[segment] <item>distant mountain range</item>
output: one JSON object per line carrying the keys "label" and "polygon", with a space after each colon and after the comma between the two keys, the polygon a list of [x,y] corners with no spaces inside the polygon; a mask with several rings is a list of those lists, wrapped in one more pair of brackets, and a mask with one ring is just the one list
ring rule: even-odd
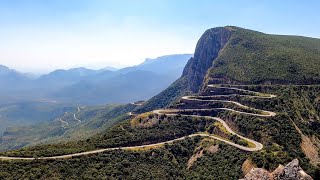
{"label": "distant mountain range", "polygon": [[171,55],[159,57],[155,59],[147,59],[142,64],[117,70],[111,67],[107,67],[100,70],[94,70],[81,67],[67,70],[60,69],[36,78],[30,77],[30,75],[21,73],[4,66],[0,66],[0,96],[1,104],[28,101],[36,101],[40,99],[50,101],[56,101],[64,103],[89,104],[124,103],[147,99],[155,95],[160,92],[168,86],[180,76],[185,65],[192,55],[188,54],[183,54],[179,55]]}
{"label": "distant mountain range", "polygon": [[160,92],[168,86],[182,74],[182,69],[192,55],[186,54],[181,55],[173,55],[165,56],[154,59],[148,59],[142,64],[135,66],[117,70],[107,67],[100,70],[93,70],[81,67],[67,70],[60,69],[36,78],[1,65],[0,66],[0,134],[2,134],[7,127],[23,126],[38,123],[50,122],[59,116],[62,116],[65,112],[71,108],[76,108],[81,105],[112,104],[116,104],[134,102],[140,100],[146,100]]}

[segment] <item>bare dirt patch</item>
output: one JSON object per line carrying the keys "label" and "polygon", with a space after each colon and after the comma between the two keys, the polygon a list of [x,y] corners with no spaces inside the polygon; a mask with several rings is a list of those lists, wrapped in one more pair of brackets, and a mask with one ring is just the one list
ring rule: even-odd
{"label": "bare dirt patch", "polygon": [[213,139],[203,139],[200,143],[200,144],[195,150],[195,152],[188,161],[187,165],[187,169],[190,169],[197,160],[197,159],[201,158],[204,154],[208,153],[210,154],[217,153],[219,150],[219,144],[215,144]]}
{"label": "bare dirt patch", "polygon": [[242,165],[242,170],[244,175],[249,173],[251,169],[258,167],[254,164],[253,163],[251,160],[252,159],[247,158],[249,159],[246,159]]}

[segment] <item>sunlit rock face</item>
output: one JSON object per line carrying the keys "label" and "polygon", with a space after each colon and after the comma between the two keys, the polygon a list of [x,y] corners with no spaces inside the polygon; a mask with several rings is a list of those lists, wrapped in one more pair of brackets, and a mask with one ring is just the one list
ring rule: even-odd
{"label": "sunlit rock face", "polygon": [[298,159],[295,159],[289,163],[285,166],[279,165],[279,167],[271,173],[261,168],[254,168],[241,180],[313,180],[313,178],[304,172],[304,171],[299,165],[299,163]]}

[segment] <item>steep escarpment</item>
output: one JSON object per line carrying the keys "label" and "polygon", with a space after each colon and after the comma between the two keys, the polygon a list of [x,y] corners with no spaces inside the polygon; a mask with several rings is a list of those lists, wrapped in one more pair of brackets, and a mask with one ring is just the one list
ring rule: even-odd
{"label": "steep escarpment", "polygon": [[194,57],[191,57],[188,62],[184,69],[182,76],[175,82],[165,90],[145,103],[145,105],[138,109],[137,112],[149,111],[157,108],[161,108],[166,106],[176,99],[184,95],[192,93],[197,93],[200,89],[202,85],[207,72],[212,66],[213,61],[218,57],[220,52],[224,47],[229,40],[231,36],[232,32],[229,27],[219,27],[207,30],[201,37],[198,42],[195,50]]}
{"label": "steep escarpment", "polygon": [[224,27],[218,27],[220,28],[215,28],[207,30],[202,36],[198,42],[195,50],[194,57],[189,60],[183,72],[182,78],[183,77],[187,79],[187,87],[194,93],[198,92],[202,84],[204,78],[207,73],[208,69],[212,67],[213,61],[218,57],[219,53],[224,47],[230,38],[231,36],[231,29]]}

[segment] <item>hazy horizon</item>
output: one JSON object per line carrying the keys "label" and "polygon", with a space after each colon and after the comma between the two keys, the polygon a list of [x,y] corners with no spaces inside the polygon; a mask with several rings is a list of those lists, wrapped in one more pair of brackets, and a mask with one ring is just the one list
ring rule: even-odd
{"label": "hazy horizon", "polygon": [[4,65],[22,72],[30,72],[43,73],[58,69],[68,69],[77,67],[100,68],[107,66],[120,68],[139,64],[143,62],[145,58],[154,58],[165,55],[176,54],[192,54],[198,40],[204,31],[210,28],[221,26],[232,25],[272,34],[298,35],[319,38],[320,34],[318,30],[320,26],[318,11],[320,3],[316,1],[310,1],[303,3],[288,0],[280,1],[257,1],[249,0],[240,2],[231,1],[225,2],[205,0],[199,1],[183,0],[171,1],[167,0],[135,1],[124,0],[120,1],[76,0],[65,1],[61,0],[51,1],[29,0],[0,1],[0,21],[1,25],[0,34],[0,64]]}
{"label": "hazy horizon", "polygon": [[191,53],[182,53],[180,54],[176,54],[164,55],[152,58],[147,57],[142,61],[136,64],[119,66],[114,66],[106,64],[90,64],[74,66],[69,67],[65,67],[53,69],[48,70],[44,69],[40,69],[35,71],[30,70],[28,71],[20,70],[13,67],[8,66],[4,64],[0,64],[1,67],[1,65],[7,67],[7,68],[15,70],[21,73],[30,73],[34,75],[42,75],[47,74],[56,70],[67,70],[79,68],[83,68],[95,70],[107,69],[108,68],[113,68],[117,70],[124,68],[136,66],[140,64],[141,64],[147,60],[152,59],[156,59],[164,56],[181,55],[194,55]]}

